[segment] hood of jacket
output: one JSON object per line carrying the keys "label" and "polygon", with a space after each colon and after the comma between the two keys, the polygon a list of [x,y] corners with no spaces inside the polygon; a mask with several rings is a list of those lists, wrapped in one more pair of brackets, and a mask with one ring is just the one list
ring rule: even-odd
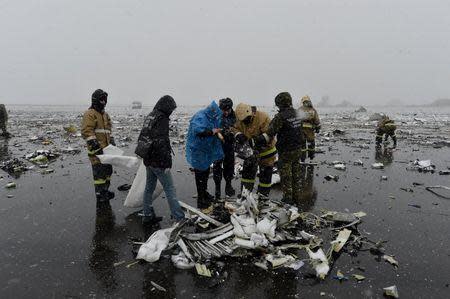
{"label": "hood of jacket", "polygon": [[177,106],[175,101],[171,96],[167,95],[161,97],[155,105],[153,110],[157,110],[167,115],[168,116],[170,116]]}
{"label": "hood of jacket", "polygon": [[219,107],[215,101],[213,101],[204,109],[205,114],[209,120],[214,121],[220,120],[222,116],[222,113]]}

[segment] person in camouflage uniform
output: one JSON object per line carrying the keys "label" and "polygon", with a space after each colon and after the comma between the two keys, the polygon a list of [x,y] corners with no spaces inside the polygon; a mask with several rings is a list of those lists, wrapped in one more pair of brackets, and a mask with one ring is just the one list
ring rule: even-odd
{"label": "person in camouflage uniform", "polygon": [[299,109],[304,115],[302,116],[305,118],[303,122],[303,130],[305,138],[302,148],[303,153],[302,154],[301,161],[304,162],[307,156],[312,160],[315,155],[315,133],[319,133],[321,127],[320,124],[320,120],[317,112],[313,106],[310,98],[306,94],[301,100],[301,105]]}
{"label": "person in camouflage uniform", "polygon": [[291,95],[287,92],[282,92],[275,97],[275,103],[279,110],[270,123],[267,132],[258,136],[254,142],[260,145],[267,143],[274,139],[276,135],[277,140],[276,147],[278,150],[278,170],[279,168],[283,195],[283,201],[290,203],[298,202],[300,199],[300,182],[301,170],[300,159],[302,152],[302,146],[304,139],[302,125],[302,120],[297,111],[293,108]]}
{"label": "person in camouflage uniform", "polygon": [[1,135],[0,136],[9,137],[10,137],[10,133],[7,130],[7,126],[8,116],[7,111],[4,104],[0,104],[0,128],[2,131]]}
{"label": "person in camouflage uniform", "polygon": [[384,134],[385,140],[384,138],[385,142],[387,142],[389,135],[392,139],[394,144],[394,149],[397,145],[397,138],[395,133],[396,129],[396,126],[393,120],[392,120],[386,115],[384,115],[377,125],[376,141],[376,145],[380,147]]}

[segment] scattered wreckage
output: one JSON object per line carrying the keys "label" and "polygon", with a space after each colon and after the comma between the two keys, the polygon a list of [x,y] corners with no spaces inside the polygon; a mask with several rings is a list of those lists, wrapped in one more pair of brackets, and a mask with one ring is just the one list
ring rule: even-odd
{"label": "scattered wreckage", "polygon": [[[211,272],[208,267],[214,267],[214,263],[226,258],[246,258],[252,260],[255,266],[265,270],[272,270],[282,267],[298,270],[308,264],[314,269],[316,278],[325,279],[336,260],[344,250],[355,256],[359,250],[370,250],[381,257],[386,256],[387,261],[393,263],[393,257],[385,254],[380,242],[372,242],[358,231],[357,226],[366,213],[362,212],[352,213],[325,211],[319,215],[309,212],[299,212],[298,207],[275,200],[259,200],[256,195],[244,190],[240,199],[229,199],[216,204],[211,216],[207,215],[183,202],[179,203],[187,212],[187,218],[171,227],[155,231],[145,243],[141,243],[136,258],[150,262],[159,260],[163,251],[172,251],[171,259],[175,267],[182,269],[194,269],[199,275],[211,277]],[[364,276],[354,273],[356,281],[364,280]]]}

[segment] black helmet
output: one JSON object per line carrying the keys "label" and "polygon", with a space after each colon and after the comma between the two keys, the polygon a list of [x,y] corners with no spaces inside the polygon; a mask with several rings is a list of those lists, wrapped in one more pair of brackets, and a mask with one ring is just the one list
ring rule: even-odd
{"label": "black helmet", "polygon": [[233,107],[233,103],[232,99],[228,98],[224,98],[219,101],[219,108],[222,110],[229,110]]}
{"label": "black helmet", "polygon": [[101,89],[96,89],[92,95],[92,101],[99,101],[103,99],[103,100],[107,101],[107,98],[108,94],[104,91]]}
{"label": "black helmet", "polygon": [[280,92],[275,98],[275,105],[280,108],[292,107],[292,99],[291,95],[287,92]]}
{"label": "black helmet", "polygon": [[91,97],[92,103],[92,107],[96,110],[100,112],[103,111],[105,105],[99,101],[103,100],[106,104],[108,95],[106,92],[101,89],[96,89],[98,90],[95,90]]}

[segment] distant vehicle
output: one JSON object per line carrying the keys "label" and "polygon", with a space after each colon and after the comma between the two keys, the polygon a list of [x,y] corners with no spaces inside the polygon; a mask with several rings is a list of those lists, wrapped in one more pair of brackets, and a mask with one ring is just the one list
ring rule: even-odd
{"label": "distant vehicle", "polygon": [[138,101],[133,101],[132,104],[132,109],[142,109],[142,103]]}

